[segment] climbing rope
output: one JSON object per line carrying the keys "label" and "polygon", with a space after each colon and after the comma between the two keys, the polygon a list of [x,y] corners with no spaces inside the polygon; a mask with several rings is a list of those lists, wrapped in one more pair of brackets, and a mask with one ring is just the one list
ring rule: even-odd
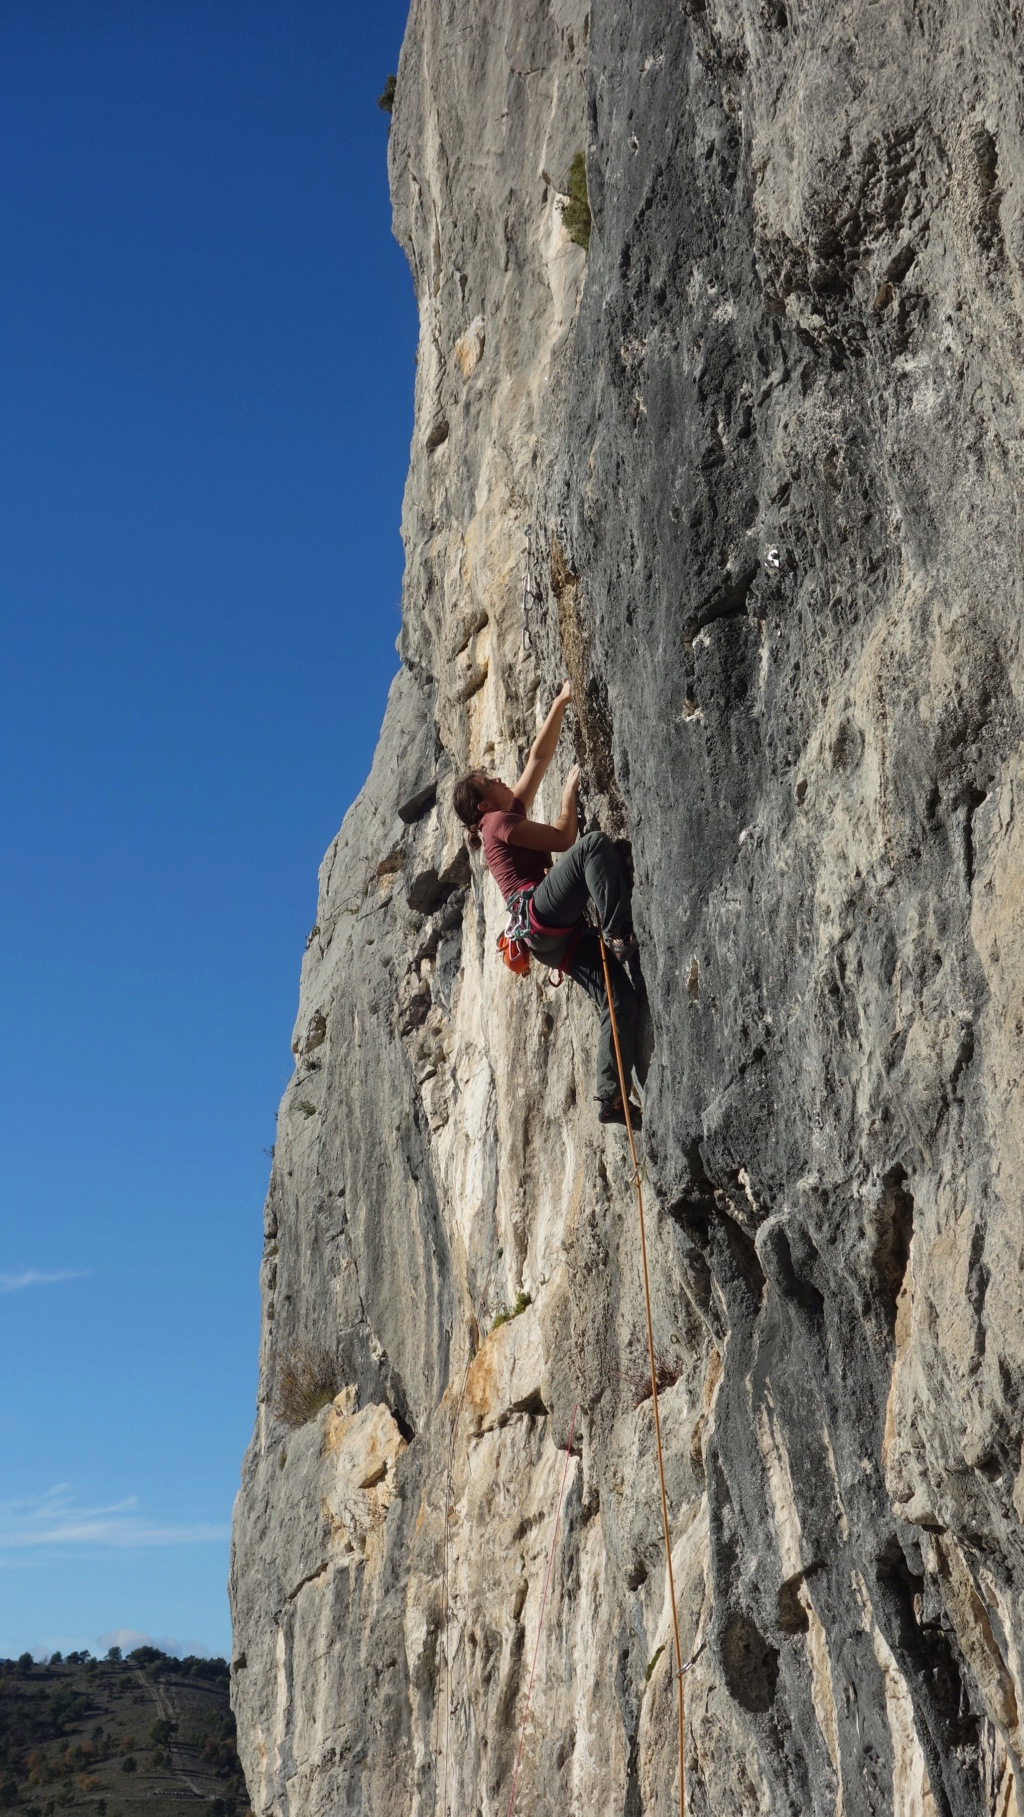
{"label": "climbing rope", "polygon": [[573,1411],[566,1451],[566,1458],[558,1501],[538,1622],[537,1633],[521,1726],[508,1808],[507,1817],[513,1817],[514,1804],[532,1692],[554,1559],[557,1536],[564,1497],[578,1410],[578,1402]]}
{"label": "climbing rope", "polygon": [[[679,1817],[685,1817],[685,1674],[694,1666],[702,1647],[684,1664],[682,1654],[674,1580],[657,1381],[643,1195],[645,1171],[638,1159],[604,938],[599,927],[598,934],[618,1077],[633,1170],[632,1178],[637,1200],[646,1324],[667,1581],[671,1609],[678,1713]],[[445,1701],[446,1707],[443,1817],[448,1817],[448,1776],[450,1753],[451,1685],[449,1637],[450,1597],[449,1551],[456,1441],[473,1355],[470,1350],[451,1423],[445,1484],[445,1526],[442,1589],[442,1620],[445,1654]],[[513,1814],[531,1700],[579,1406],[574,1406],[553,1530],[507,1812],[507,1817]],[[526,604],[530,583],[531,537],[527,536],[527,569],[523,599],[523,652],[532,650]],[[440,1750],[440,1672],[435,1724],[435,1817],[439,1782],[436,1763]],[[480,1302],[482,1315],[497,1242],[495,1230]]]}
{"label": "climbing rope", "polygon": [[622,1058],[606,950],[603,934],[599,929],[600,950],[622,1101],[633,1168],[633,1181],[637,1198],[650,1373],[668,1587],[671,1605],[678,1703],[679,1803],[680,1817],[685,1817],[685,1713],[684,1674],[693,1660],[684,1669],[677,1613],[658,1398],[642,1185],[642,1174],[638,1160],[629,1108],[629,1098]]}

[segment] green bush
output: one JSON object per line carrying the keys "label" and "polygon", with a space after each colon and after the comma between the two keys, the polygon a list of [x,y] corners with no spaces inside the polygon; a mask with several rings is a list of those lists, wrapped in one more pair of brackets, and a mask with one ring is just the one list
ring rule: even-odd
{"label": "green bush", "polygon": [[495,1317],[491,1328],[492,1332],[522,1314],[531,1303],[531,1296],[521,1288],[512,1309],[502,1308]]}
{"label": "green bush", "polygon": [[569,174],[569,199],[561,205],[564,223],[570,238],[585,250],[589,251],[592,218],[589,204],[585,153],[581,150],[573,157]]}
{"label": "green bush", "polygon": [[377,103],[378,107],[390,115],[393,111],[397,81],[396,75],[388,74],[383,92],[378,98]]}

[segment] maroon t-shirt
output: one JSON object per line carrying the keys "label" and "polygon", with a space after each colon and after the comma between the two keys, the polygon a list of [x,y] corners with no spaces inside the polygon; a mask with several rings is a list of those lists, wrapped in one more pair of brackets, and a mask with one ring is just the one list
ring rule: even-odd
{"label": "maroon t-shirt", "polygon": [[488,811],[481,818],[479,823],[486,862],[506,902],[521,890],[537,885],[545,876],[550,866],[550,853],[510,844],[509,833],[527,818],[525,807],[518,801],[508,812]]}

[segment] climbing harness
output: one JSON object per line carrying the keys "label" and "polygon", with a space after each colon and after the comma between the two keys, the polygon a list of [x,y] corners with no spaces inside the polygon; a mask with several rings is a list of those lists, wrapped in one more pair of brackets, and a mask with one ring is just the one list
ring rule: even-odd
{"label": "climbing harness", "polygon": [[630,1114],[627,1084],[623,1065],[603,931],[599,931],[601,957],[617,1067],[633,1169],[633,1181],[637,1197],[650,1374],[668,1588],[671,1606],[678,1699],[679,1797],[680,1817],[685,1817],[685,1712],[684,1673],[694,1661],[684,1668],[681,1647],[675,1591],[658,1397],[641,1171],[637,1155]]}
{"label": "climbing harness", "polygon": [[569,1466],[572,1454],[572,1446],[579,1406],[578,1401],[573,1410],[560,1491],[552,1534],[551,1544],[538,1622],[537,1633],[521,1726],[508,1808],[507,1817],[513,1817],[516,1790],[535,1674],[555,1552],[556,1543]]}
{"label": "climbing harness", "polygon": [[508,919],[497,940],[498,949],[506,966],[517,976],[525,976],[529,971],[533,939],[569,939],[559,966],[549,968],[552,988],[560,988],[580,938],[589,924],[584,917],[570,928],[547,926],[538,919],[533,903],[535,885],[530,885],[509,898],[507,903]]}
{"label": "climbing harness", "polygon": [[522,651],[524,655],[533,653],[533,643],[529,619],[528,600],[535,600],[539,597],[533,583],[533,544],[531,527],[526,534],[526,548],[523,590],[521,606],[523,623],[522,628]]}

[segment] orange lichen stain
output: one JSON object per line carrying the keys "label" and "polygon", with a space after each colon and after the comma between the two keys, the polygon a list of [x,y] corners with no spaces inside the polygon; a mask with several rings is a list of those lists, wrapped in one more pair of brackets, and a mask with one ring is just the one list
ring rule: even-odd
{"label": "orange lichen stain", "polygon": [[466,1397],[471,1419],[471,1424],[478,1428],[498,1399],[498,1347],[496,1334],[485,1339],[471,1365],[468,1373]]}

